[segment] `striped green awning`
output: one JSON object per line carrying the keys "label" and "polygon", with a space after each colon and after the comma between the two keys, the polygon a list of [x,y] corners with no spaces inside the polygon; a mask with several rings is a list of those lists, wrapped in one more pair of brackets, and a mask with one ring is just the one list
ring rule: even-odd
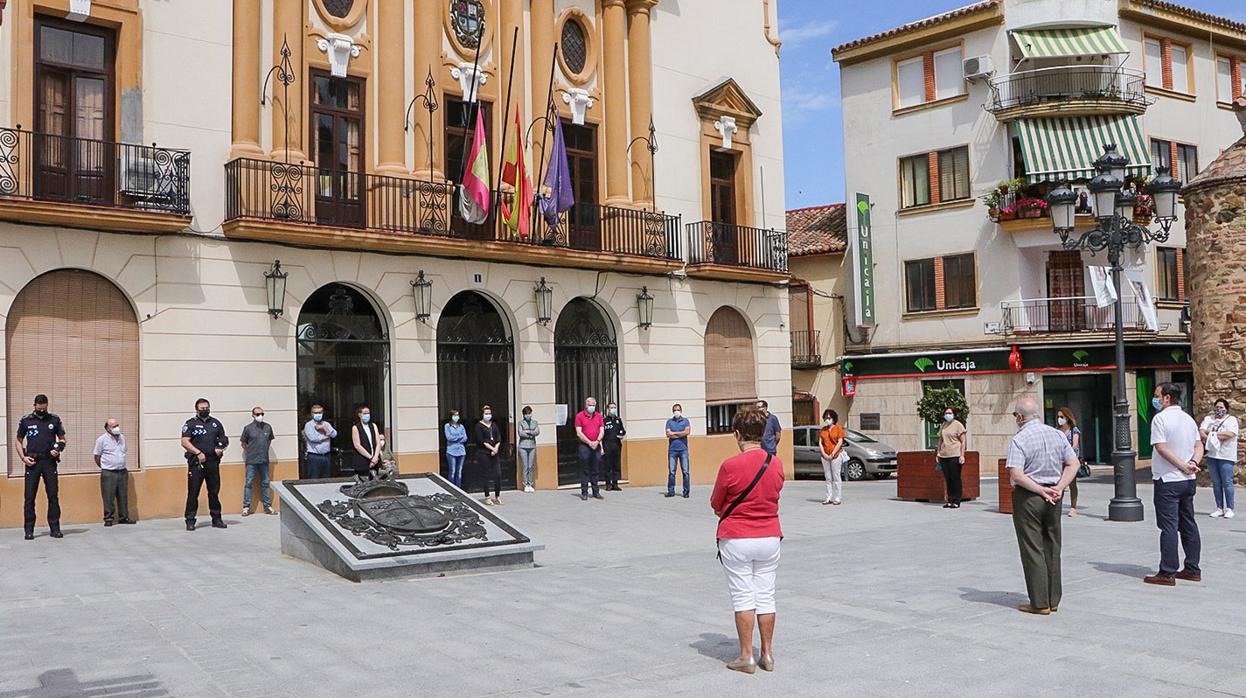
{"label": "striped green awning", "polygon": [[1124,54],[1128,52],[1114,27],[1035,30],[1014,30],[1012,35],[1022,53],[1023,59],[1038,58],[1071,57],[1111,54]]}
{"label": "striped green awning", "polygon": [[1092,163],[1102,155],[1105,144],[1116,144],[1118,152],[1129,160],[1128,172],[1130,176],[1149,174],[1152,166],[1150,153],[1136,116],[1084,116],[1017,120],[1016,125],[1028,178],[1031,183],[1066,179],[1072,181],[1093,178],[1096,174]]}

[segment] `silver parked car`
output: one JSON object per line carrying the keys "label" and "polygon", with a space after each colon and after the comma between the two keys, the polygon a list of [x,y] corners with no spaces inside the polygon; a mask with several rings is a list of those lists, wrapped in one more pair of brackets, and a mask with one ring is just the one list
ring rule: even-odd
{"label": "silver parked car", "polygon": [[[843,466],[843,478],[852,481],[864,480],[867,475],[875,479],[885,479],[898,469],[897,458],[895,449],[855,430],[845,428],[847,440],[846,451],[847,458]],[[820,426],[799,426],[792,428],[796,476],[809,475],[823,476],[819,438]]]}

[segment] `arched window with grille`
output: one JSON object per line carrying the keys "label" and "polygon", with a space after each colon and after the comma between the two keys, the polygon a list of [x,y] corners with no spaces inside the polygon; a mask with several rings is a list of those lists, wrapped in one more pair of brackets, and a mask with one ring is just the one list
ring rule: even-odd
{"label": "arched window with grille", "polygon": [[707,413],[707,433],[730,433],[731,420],[741,407],[752,403],[757,399],[756,360],[751,330],[745,317],[736,309],[724,306],[715,311],[707,325],[705,335],[705,381]]}

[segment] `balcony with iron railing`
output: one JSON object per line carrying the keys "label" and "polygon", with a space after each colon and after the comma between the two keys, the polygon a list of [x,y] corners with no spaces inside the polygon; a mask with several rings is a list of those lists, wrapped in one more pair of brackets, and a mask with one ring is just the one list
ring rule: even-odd
{"label": "balcony with iron railing", "polygon": [[688,274],[695,276],[729,279],[746,278],[767,281],[777,281],[788,277],[787,232],[711,221],[701,221],[687,224],[689,244]]}
{"label": "balcony with iron railing", "polygon": [[63,136],[17,128],[0,128],[0,220],[110,230],[161,232],[181,230],[190,222],[189,176],[190,151]]}
{"label": "balcony with iron railing", "polygon": [[[1015,301],[1005,301],[1001,303],[1002,312],[1001,333],[1007,337],[1030,337],[1079,335],[1115,332],[1114,306],[1099,307],[1094,298],[1088,297],[1026,299]],[[1134,300],[1122,300],[1123,330],[1129,334],[1153,335],[1169,328],[1169,323],[1160,323],[1157,330],[1148,330],[1142,307]]]}
{"label": "balcony with iron railing", "polygon": [[1077,65],[1044,68],[1016,72],[992,79],[989,84],[991,95],[985,108],[997,117],[998,121],[1011,121],[1020,118],[1085,115],[1143,114],[1152,102],[1145,94],[1143,73],[1130,69],[1107,66]]}
{"label": "balcony with iron railing", "polygon": [[819,368],[821,364],[820,343],[820,330],[792,330],[791,334],[791,366],[795,369],[802,369]]}
{"label": "balcony with iron railing", "polygon": [[535,203],[520,213],[529,217],[530,233],[524,237],[508,228],[502,219],[502,204],[509,210],[514,198],[510,193],[493,192],[489,215],[480,223],[469,222],[461,213],[458,187],[451,182],[322,169],[314,166],[244,158],[226,163],[225,235],[237,238],[394,251],[517,262],[645,272],[676,271],[682,264],[679,217],[657,212],[582,202],[546,220]]}

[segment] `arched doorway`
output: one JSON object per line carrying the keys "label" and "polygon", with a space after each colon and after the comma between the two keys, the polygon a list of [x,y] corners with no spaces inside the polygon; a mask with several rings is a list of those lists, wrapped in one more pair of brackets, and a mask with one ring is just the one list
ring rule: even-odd
{"label": "arched doorway", "polygon": [[[319,288],[304,302],[298,318],[297,333],[297,378],[298,408],[297,425],[300,433],[312,405],[319,404],[324,407],[326,417],[339,432],[332,445],[331,474],[337,476],[348,470],[352,449],[350,429],[356,408],[364,403],[369,406],[373,420],[383,431],[388,425],[389,404],[390,346],[386,325],[370,300],[357,290],[344,284],[334,283]],[[300,476],[305,476],[305,465],[301,459],[305,449],[300,446]]]}
{"label": "arched doorway", "polygon": [[724,305],[713,313],[707,324],[704,342],[705,394],[707,409],[707,434],[730,433],[732,420],[741,407],[755,402],[758,396],[756,358],[749,321],[736,309]]}
{"label": "arched doorway", "polygon": [[[514,489],[516,481],[514,438],[512,433],[513,411],[514,344],[508,322],[499,309],[489,298],[475,291],[463,291],[451,298],[442,311],[437,327],[439,452],[444,453],[444,425],[451,409],[458,409],[469,438],[462,482],[466,491],[481,491],[484,485],[479,468],[475,464],[476,445],[473,431],[479,419],[482,405],[489,404],[503,436],[502,461],[502,484],[505,489]],[[442,475],[449,475],[443,458],[440,466]]]}
{"label": "arched doorway", "polygon": [[574,416],[582,407],[583,401],[590,396],[595,397],[602,411],[609,402],[618,400],[618,352],[616,335],[612,325],[595,302],[580,296],[569,302],[559,314],[555,329],[554,341],[555,393],[557,403],[567,405],[568,417],[566,425],[557,426],[558,454],[558,478],[560,486],[579,482],[577,451],[578,440],[574,426]]}
{"label": "arched doorway", "polygon": [[[50,398],[50,410],[61,418],[71,445],[62,456],[58,470],[60,474],[98,473],[90,447],[109,417],[119,419],[130,445],[126,465],[131,468],[139,466],[139,325],[132,306],[121,290],[102,276],[82,270],[57,270],[41,275],[25,286],[14,299],[6,323],[7,402],[10,437],[20,417],[31,412],[33,396],[42,392]],[[25,470],[11,447],[8,456],[10,476],[19,475]]]}

